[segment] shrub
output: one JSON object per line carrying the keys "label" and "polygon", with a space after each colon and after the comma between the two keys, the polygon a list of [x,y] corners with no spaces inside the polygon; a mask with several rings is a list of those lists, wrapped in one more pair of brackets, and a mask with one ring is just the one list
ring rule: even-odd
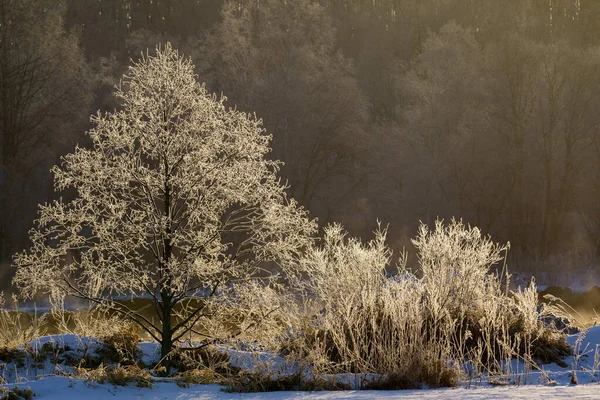
{"label": "shrub", "polygon": [[531,364],[537,359],[542,362],[560,362],[561,358],[571,353],[562,333],[542,323],[545,314],[538,304],[537,291],[533,280],[526,290],[508,291],[510,276],[503,267],[503,276],[492,269],[495,264],[505,258],[509,245],[503,246],[493,243],[489,237],[483,236],[477,228],[466,227],[463,223],[453,220],[446,226],[436,220],[434,231],[430,231],[425,225],[421,225],[418,236],[413,242],[418,251],[419,265],[422,271],[425,290],[424,302],[429,321],[455,321],[452,344],[460,353],[472,358],[477,354],[479,359],[473,360],[487,371],[501,371],[507,367],[511,358],[517,357]]}
{"label": "shrub", "polygon": [[192,384],[202,384],[221,383],[224,377],[213,370],[209,368],[204,369],[194,369],[179,373],[175,375],[176,382],[179,386],[184,387],[188,387]]}
{"label": "shrub", "polygon": [[447,338],[438,335],[434,338],[425,334],[426,316],[422,304],[424,284],[401,265],[394,279],[388,279],[387,272],[392,254],[385,243],[386,231],[381,229],[376,232],[373,240],[364,244],[353,238],[347,239],[346,234],[338,224],[326,228],[322,247],[311,249],[302,262],[302,268],[310,278],[304,282],[308,300],[306,304],[314,310],[322,310],[301,329],[304,333],[287,350],[299,356],[305,355],[318,373],[351,372],[384,374],[406,383],[407,387],[417,386],[426,381],[431,381],[429,371],[441,377],[446,361],[451,359]]}
{"label": "shrub", "polygon": [[509,274],[500,275],[491,268],[505,257],[508,247],[495,244],[478,230],[453,220],[447,226],[436,220],[433,232],[422,224],[414,244],[418,252],[420,279],[404,267],[406,258],[402,258],[393,277],[389,277],[391,252],[385,243],[386,230],[379,229],[371,242],[361,243],[358,239],[348,238],[339,224],[326,227],[322,245],[310,249],[301,263],[301,270],[308,272],[302,282],[307,308],[313,312],[313,317],[297,327],[300,333],[284,344],[285,353],[300,360],[305,358],[317,373],[349,372],[379,374],[382,378],[371,383],[369,387],[417,387],[424,383],[432,387],[456,385],[467,364],[475,368],[475,373],[506,373],[512,358],[519,358],[534,367],[536,358],[546,361],[558,361],[569,352],[563,334],[542,323],[534,282],[526,290],[508,291]]}
{"label": "shrub", "polygon": [[98,351],[107,360],[125,365],[131,365],[136,364],[141,355],[141,351],[139,348],[138,343],[140,339],[139,334],[139,329],[134,324],[121,331],[112,333],[109,335],[102,338],[105,346]]}
{"label": "shrub", "polygon": [[95,369],[91,369],[77,368],[76,370],[81,377],[88,381],[94,381],[103,384],[107,382],[117,386],[124,386],[130,383],[135,383],[138,387],[147,388],[152,387],[152,378],[150,373],[148,370],[142,369],[134,365],[113,367],[102,364]]}
{"label": "shrub", "polygon": [[238,374],[232,375],[223,381],[227,392],[240,393],[271,392],[278,391],[290,391],[349,390],[349,385],[339,382],[332,378],[328,379],[314,376],[312,377],[306,376],[300,371],[287,375],[275,375],[266,373],[259,371],[240,371]]}
{"label": "shrub", "polygon": [[234,368],[229,365],[230,358],[228,354],[220,352],[212,346],[207,346],[197,349],[177,348],[171,353],[170,358],[172,367],[176,369],[180,372],[184,372],[196,370],[201,370],[208,369],[220,374],[227,374]]}
{"label": "shrub", "polygon": [[452,219],[448,225],[444,226],[443,222],[438,219],[435,223],[435,230],[430,230],[425,224],[421,224],[416,238],[412,242],[417,251],[419,267],[423,275],[422,280],[425,288],[424,295],[425,306],[429,317],[435,322],[448,316],[455,317],[463,315],[470,310],[480,308],[482,302],[490,295],[489,286],[489,277],[491,266],[503,259],[508,247],[493,243],[490,238],[482,235],[479,229],[467,227],[461,222]]}

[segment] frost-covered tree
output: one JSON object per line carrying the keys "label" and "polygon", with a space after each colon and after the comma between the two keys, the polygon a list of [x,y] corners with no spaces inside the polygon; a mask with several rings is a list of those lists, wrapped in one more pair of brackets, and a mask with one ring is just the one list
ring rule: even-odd
{"label": "frost-covered tree", "polygon": [[[161,344],[161,357],[165,358],[179,339],[189,332],[205,333],[203,322],[216,318],[219,309],[231,309],[241,297],[238,287],[258,291],[268,285],[273,270],[285,271],[286,262],[308,243],[316,225],[295,201],[286,198],[285,189],[276,176],[281,162],[268,160],[270,136],[264,134],[261,121],[254,116],[225,108],[221,99],[207,93],[206,88],[195,79],[192,63],[167,44],[154,55],[147,55],[131,66],[116,94],[122,103],[122,110],[93,117],[94,128],[88,132],[94,144],[92,149],[80,148],[63,158],[62,166],[54,166],[55,190],[76,193],[72,200],[40,206],[40,216],[31,232],[32,248],[15,256],[17,271],[15,281],[25,295],[43,292],[55,298],[74,296],[102,305],[130,319]],[[155,322],[115,298],[123,295],[146,295],[152,299],[159,321]],[[264,271],[263,265],[276,262],[282,267]]]}

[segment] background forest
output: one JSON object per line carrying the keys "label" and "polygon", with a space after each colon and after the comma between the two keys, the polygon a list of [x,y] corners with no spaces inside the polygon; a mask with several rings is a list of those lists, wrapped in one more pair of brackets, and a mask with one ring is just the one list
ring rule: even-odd
{"label": "background forest", "polygon": [[458,217],[492,235],[497,242],[511,241],[511,270],[570,268],[579,272],[594,264],[600,252],[600,4],[597,0],[141,0],[0,0],[0,242],[1,286],[9,286],[11,256],[28,245],[28,230],[40,204],[55,199],[49,168],[65,153],[89,145],[83,132],[90,128],[89,115],[119,108],[111,94],[131,59],[167,40],[193,60],[199,78],[210,92],[225,93],[229,106],[258,115],[273,138],[273,158],[286,162],[280,174],[289,182],[291,194],[324,224],[333,221],[341,222],[353,236],[370,236],[378,219],[390,225],[388,238],[395,249],[410,245],[420,221],[432,225],[437,218]]}

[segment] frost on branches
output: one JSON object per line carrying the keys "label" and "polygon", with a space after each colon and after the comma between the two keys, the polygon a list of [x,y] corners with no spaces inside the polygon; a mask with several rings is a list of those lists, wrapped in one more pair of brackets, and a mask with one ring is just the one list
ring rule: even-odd
{"label": "frost on branches", "polygon": [[[281,162],[268,160],[270,136],[265,135],[260,121],[254,116],[230,109],[196,81],[191,62],[167,45],[154,56],[146,56],[130,67],[115,95],[123,102],[121,111],[92,117],[95,126],[89,133],[94,145],[91,149],[78,148],[53,169],[56,191],[70,190],[77,195],[71,200],[40,206],[40,216],[31,232],[32,248],[15,256],[17,271],[15,281],[27,296],[43,291],[56,299],[73,296],[102,304],[131,319],[162,345],[162,358],[170,352],[174,343],[190,332],[210,333],[209,325],[218,320],[219,310],[226,310],[232,317],[235,306],[246,307],[245,315],[265,315],[272,311],[258,308],[278,306],[260,298],[277,289],[272,273],[261,269],[266,265],[280,264],[278,270],[285,273],[286,267],[310,241],[317,227],[303,209],[285,195],[285,188],[276,177]],[[116,296],[145,295],[152,298],[160,321],[154,322],[114,300]],[[236,330],[245,324],[240,319]]]}

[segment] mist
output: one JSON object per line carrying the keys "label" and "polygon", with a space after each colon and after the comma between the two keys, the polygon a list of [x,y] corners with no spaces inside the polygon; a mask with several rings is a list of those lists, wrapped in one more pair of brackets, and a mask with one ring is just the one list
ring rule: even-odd
{"label": "mist", "polygon": [[338,221],[354,236],[369,238],[379,221],[389,226],[388,239],[394,249],[414,253],[409,238],[414,237],[420,221],[431,226],[437,218],[456,218],[479,228],[498,242],[510,242],[509,263],[511,270],[533,273],[551,283],[566,279],[595,281],[600,245],[600,112],[600,2],[573,0],[486,0],[474,2],[459,0],[313,0],[291,1],[156,0],[152,2],[128,0],[24,0],[18,3],[0,0],[0,286],[8,288],[13,274],[12,255],[29,245],[28,232],[37,214],[37,205],[67,195],[53,192],[50,167],[75,148],[91,145],[85,135],[91,114],[119,109],[120,105],[111,95],[130,62],[167,41],[195,62],[196,74],[210,92],[228,95],[227,106],[262,117],[267,134],[273,135],[271,157],[285,162],[280,174],[289,185],[289,194],[319,219],[320,226]]}

